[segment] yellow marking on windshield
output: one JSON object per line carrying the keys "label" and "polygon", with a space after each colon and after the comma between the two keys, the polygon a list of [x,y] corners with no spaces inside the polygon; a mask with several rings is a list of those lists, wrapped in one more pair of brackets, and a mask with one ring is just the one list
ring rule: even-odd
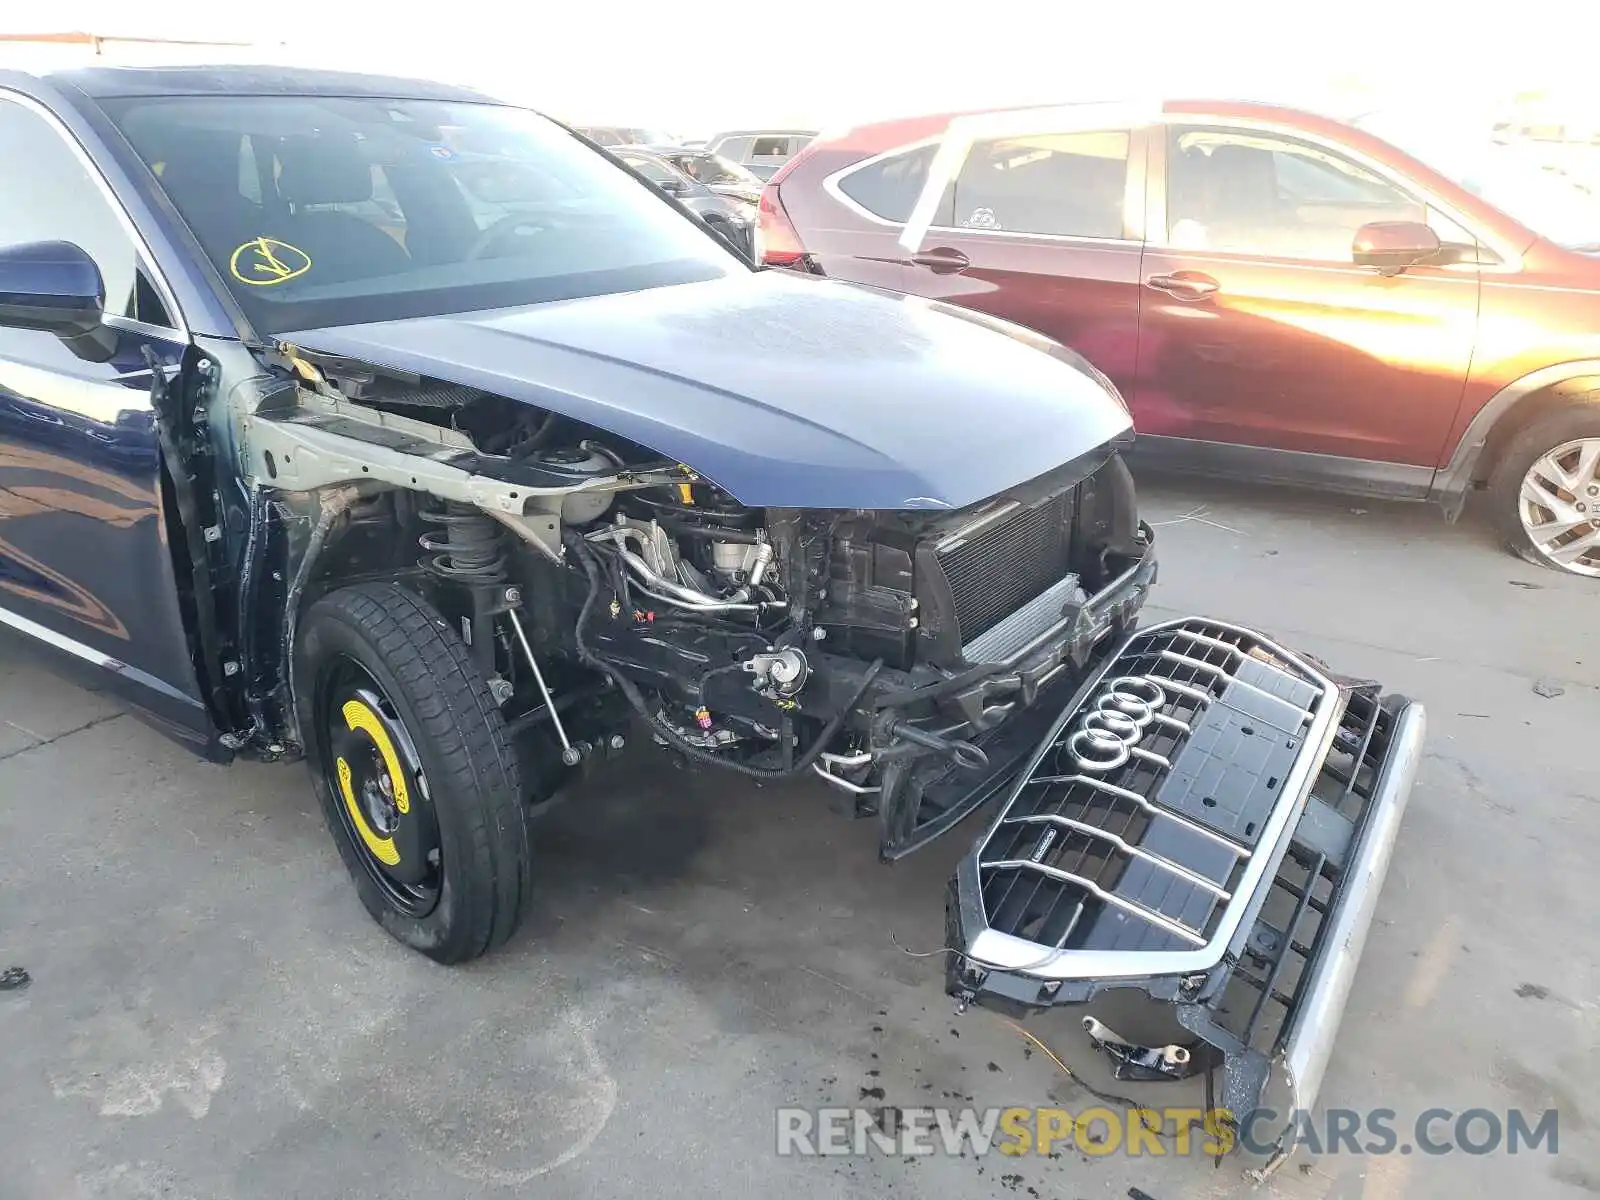
{"label": "yellow marking on windshield", "polygon": [[285,283],[302,275],[312,268],[311,257],[298,248],[280,240],[267,237],[258,237],[239,246],[233,253],[229,262],[230,272],[238,282],[253,286],[271,286]]}

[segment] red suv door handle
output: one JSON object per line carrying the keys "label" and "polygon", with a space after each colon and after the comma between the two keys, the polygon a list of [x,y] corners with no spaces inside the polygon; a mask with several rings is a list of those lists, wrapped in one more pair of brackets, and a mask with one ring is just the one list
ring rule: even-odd
{"label": "red suv door handle", "polygon": [[1183,271],[1167,275],[1153,275],[1145,280],[1148,286],[1168,293],[1177,299],[1189,301],[1203,299],[1217,292],[1220,286],[1217,280],[1200,272]]}
{"label": "red suv door handle", "polygon": [[911,256],[912,263],[926,267],[936,274],[958,273],[966,269],[970,264],[969,256],[956,249],[947,247],[937,247]]}

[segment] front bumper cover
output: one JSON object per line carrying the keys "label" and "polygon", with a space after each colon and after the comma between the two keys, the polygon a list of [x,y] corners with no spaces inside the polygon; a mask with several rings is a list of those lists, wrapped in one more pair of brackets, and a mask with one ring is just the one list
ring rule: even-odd
{"label": "front bumper cover", "polygon": [[1116,1058],[1119,1078],[1154,1079],[1222,1067],[1221,1106],[1240,1119],[1253,1112],[1252,1141],[1280,1141],[1294,1112],[1310,1108],[1317,1097],[1422,753],[1426,717],[1420,704],[1382,693],[1374,683],[1345,679],[1249,630],[1193,617],[1137,630],[1076,693],[1012,782],[991,825],[958,867],[948,908],[948,990],[960,1000],[1019,1014],[1066,1005],[1080,1010],[1093,1039]]}

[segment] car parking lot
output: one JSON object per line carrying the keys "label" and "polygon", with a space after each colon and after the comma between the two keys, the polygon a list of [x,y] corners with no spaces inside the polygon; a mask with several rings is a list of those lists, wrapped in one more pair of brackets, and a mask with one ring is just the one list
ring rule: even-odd
{"label": "car parking lot", "polygon": [[[8,642],[0,659],[0,965],[26,965],[32,986],[0,995],[0,1196],[189,1198],[520,1195],[1029,1196],[1219,1197],[1248,1194],[1238,1161],[1061,1154],[1058,1158],[794,1159],[774,1155],[774,1109],[828,1104],[1087,1105],[1093,1101],[990,1012],[956,1015],[941,988],[940,946],[944,880],[975,824],[892,869],[876,865],[872,831],[833,817],[822,787],[749,788],[718,774],[652,775],[620,760],[540,821],[541,875],[531,925],[506,951],[464,968],[441,969],[376,931],[356,901],[300,772],[246,764],[225,771],[195,761],[101,697],[57,680]],[[1592,745],[1600,720],[1597,582],[1537,569],[1501,553],[1478,521],[1446,527],[1430,509],[1164,479],[1144,484],[1141,507],[1157,529],[1162,572],[1148,619],[1199,611],[1257,627],[1427,703],[1429,747],[1320,1101],[1349,1109],[1560,1109],[1560,1154],[1296,1158],[1264,1191],[1288,1197],[1561,1196],[1600,1192],[1592,1079],[1600,1043],[1591,905],[1600,838]],[[1066,1020],[1031,1027],[1091,1081],[1105,1075]],[[1136,1093],[1157,1103],[1200,1102],[1188,1087]]]}

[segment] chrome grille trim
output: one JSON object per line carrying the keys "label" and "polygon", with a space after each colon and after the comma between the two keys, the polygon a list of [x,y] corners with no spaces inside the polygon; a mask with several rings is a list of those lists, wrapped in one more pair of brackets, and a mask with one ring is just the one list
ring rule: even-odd
{"label": "chrome grille trim", "polygon": [[1170,688],[1197,700],[1204,702],[1215,698],[1215,693],[1163,677],[1161,681],[1163,687]]}
{"label": "chrome grille trim", "polygon": [[1005,819],[1004,824],[1049,824],[1074,831],[1109,842],[1130,855],[1159,866],[1173,874],[1225,900],[1230,897],[1230,893],[1212,881],[1166,858],[1149,852],[1102,828],[1056,814],[1037,814]]}
{"label": "chrome grille trim", "polygon": [[1144,921],[1153,926],[1198,946],[1205,946],[1205,939],[1183,925],[1168,919],[1158,912],[1107,891],[1095,882],[1077,874],[1032,861],[1014,860],[1000,860],[989,865],[995,869],[1011,869],[1033,871],[1050,878],[1080,886],[1105,902]]}
{"label": "chrome grille trim", "polygon": [[[1282,699],[1250,682],[1229,674],[1219,666],[1170,650],[1161,650],[1159,656],[1165,660],[1179,663],[1197,669],[1209,671],[1225,683],[1244,688],[1279,701]],[[1248,660],[1249,656],[1240,654],[1235,656],[1241,661]],[[1215,693],[1209,693],[1210,698],[1215,699]],[[1163,684],[1170,682],[1163,677]],[[1307,713],[1302,708],[1301,713]]]}
{"label": "chrome grille trim", "polygon": [[1193,833],[1213,841],[1218,845],[1229,850],[1239,859],[1251,857],[1251,850],[1169,809],[1159,807],[1137,793],[1081,774],[1063,776],[1037,776],[1025,780],[1025,785],[1060,783],[1072,783],[1081,784],[1111,794],[1140,806],[1149,814],[1171,820]]}
{"label": "chrome grille trim", "polygon": [[1209,635],[1197,633],[1189,630],[1180,630],[1177,635],[1196,642],[1229,652],[1238,657],[1249,657],[1236,645],[1213,637]]}
{"label": "chrome grille trim", "polygon": [[1159,652],[1161,658],[1198,669],[1202,669],[1229,682],[1233,677],[1227,672],[1218,666],[1176,651],[1165,649]]}
{"label": "chrome grille trim", "polygon": [[[1220,621],[1189,618],[1146,627],[1128,637],[1080,690],[1078,701],[1057,719],[1009,790],[992,824],[957,868],[962,910],[982,919],[968,920],[966,953],[976,965],[1021,972],[1041,980],[1135,976],[1206,971],[1220,961],[1246,915],[1266,873],[1279,864],[1314,781],[1331,747],[1345,700],[1337,687],[1316,665],[1252,631]],[[1243,846],[1181,813],[1110,781],[1062,772],[1038,773],[1047,756],[1060,749],[1063,736],[1091,708],[1110,676],[1141,673],[1129,658],[1178,665],[1214,682],[1205,687],[1157,674],[1159,686],[1202,706],[1220,702],[1235,685],[1272,703],[1228,706],[1234,718],[1283,705],[1278,718],[1297,710],[1304,719],[1293,732],[1292,759],[1266,815],[1252,846]],[[1201,934],[1078,873],[1016,856],[1021,848],[1013,843],[1006,857],[985,861],[982,856],[1002,830],[1012,838],[1020,821],[1010,813],[1027,787],[1062,782],[1077,784],[1133,804],[1151,820],[1168,821],[1212,845],[1226,847],[1235,866],[1228,879],[1207,889],[1186,877],[1195,871],[1166,872],[1161,876],[1214,897],[1218,886],[1231,894],[1217,899]],[[984,884],[1005,872],[1066,883],[1184,944],[1176,949],[1063,948],[1080,922],[1081,907],[1052,945],[991,927]],[[1037,933],[1058,920],[1054,907],[1043,918],[1032,913],[1024,896],[1024,918],[1007,917],[1012,926]],[[1238,669],[1232,673],[1200,657],[1171,649],[1173,642],[1223,652]],[[1308,707],[1273,693],[1271,674],[1283,678],[1283,690]],[[995,901],[1003,911],[1013,901],[1007,889]],[[1129,855],[1154,871],[1164,868],[1144,857]],[[1137,836],[1143,841],[1155,825],[1147,825]],[[1037,855],[1057,847],[1040,842]],[[1258,685],[1237,672],[1246,672],[1267,686]]]}

